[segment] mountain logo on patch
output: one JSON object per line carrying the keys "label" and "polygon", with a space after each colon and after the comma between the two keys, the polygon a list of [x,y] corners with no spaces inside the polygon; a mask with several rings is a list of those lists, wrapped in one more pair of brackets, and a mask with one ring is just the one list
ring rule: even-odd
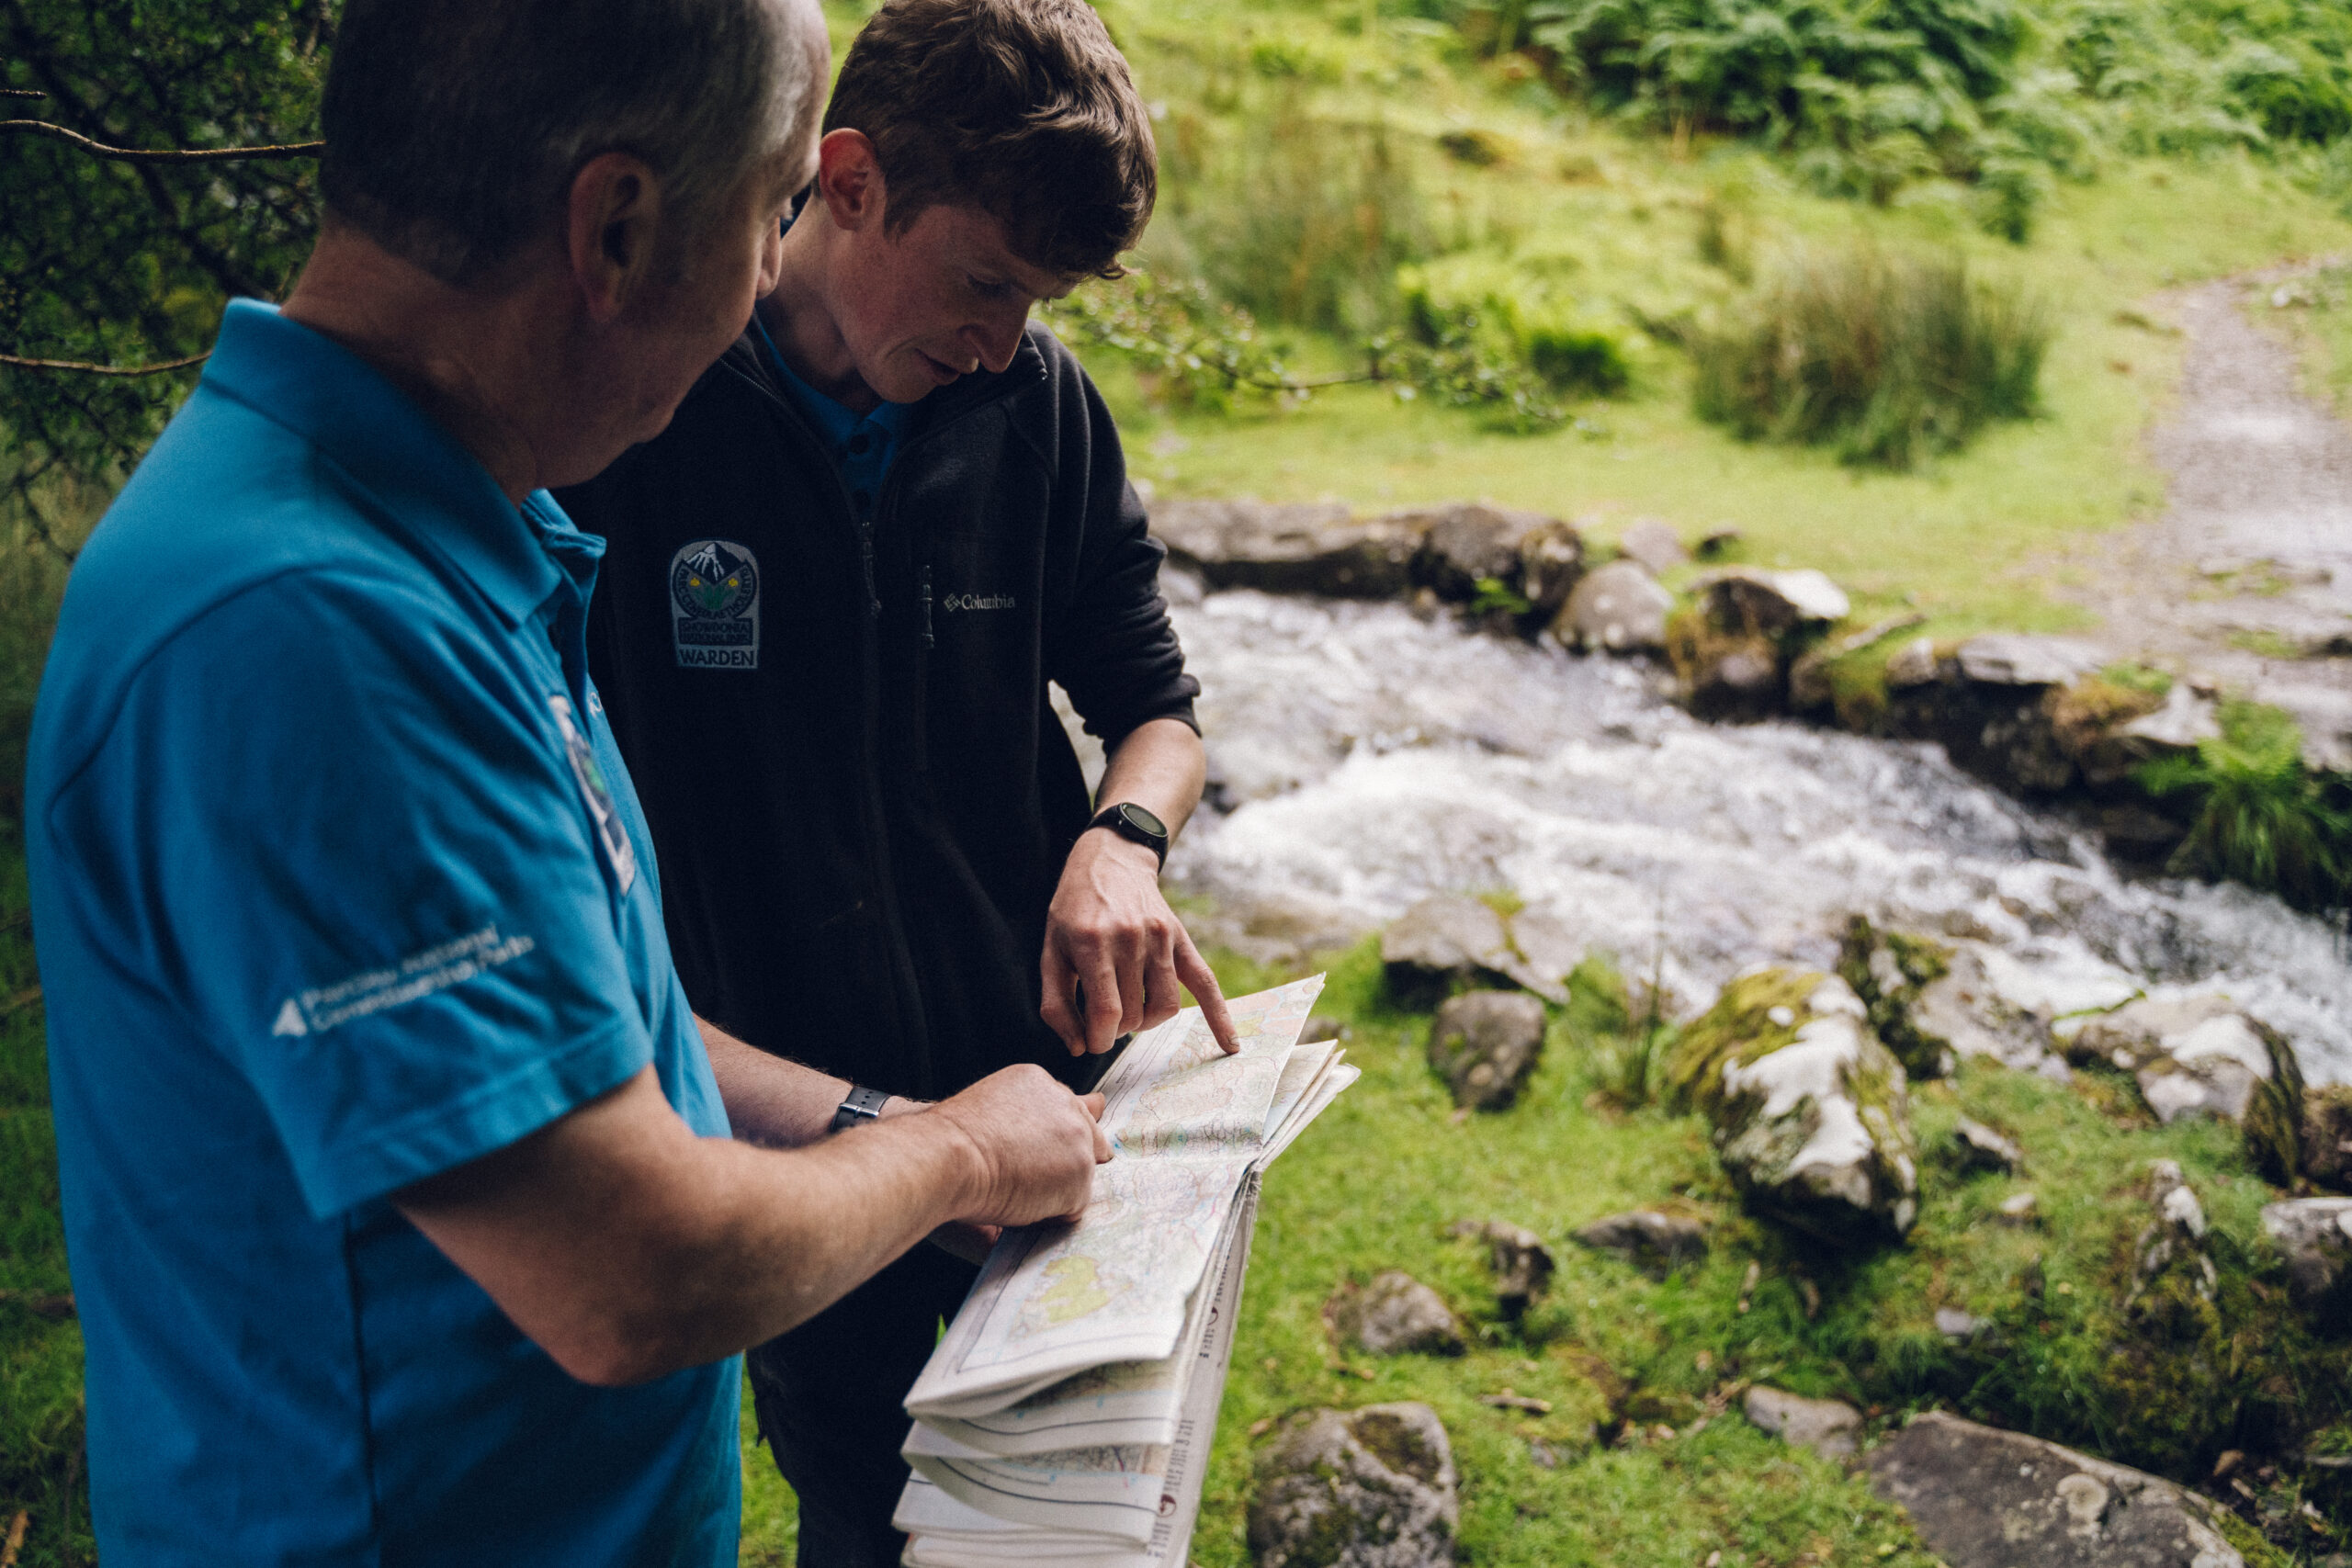
{"label": "mountain logo on patch", "polygon": [[759,572],[755,558],[748,548],[730,540],[705,539],[684,545],[673,555],[668,575],[674,650],[681,668],[756,670],[760,638]]}

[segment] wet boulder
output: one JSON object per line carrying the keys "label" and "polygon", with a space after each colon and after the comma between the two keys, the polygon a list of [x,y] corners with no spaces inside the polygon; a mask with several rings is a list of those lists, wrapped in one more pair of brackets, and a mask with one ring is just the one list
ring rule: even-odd
{"label": "wet boulder", "polygon": [[1447,1432],[1433,1410],[1424,1404],[1375,1404],[1352,1411],[1320,1409],[1295,1427],[1258,1461],[1248,1527],[1249,1542],[1259,1568],[1444,1568],[1454,1562],[1454,1537],[1459,1519],[1458,1483]]}
{"label": "wet boulder", "polygon": [[1694,716],[1713,722],[1755,722],[1779,716],[1788,706],[1788,689],[1781,646],[1769,635],[1738,629],[1724,630],[1703,611],[1693,607],[1671,617],[1666,632],[1666,650],[1683,691],[1685,704]]}
{"label": "wet boulder", "polygon": [[2213,1504],[2159,1478],[2015,1432],[2000,1431],[1939,1412],[1916,1416],[1902,1432],[1872,1451],[1866,1461],[1873,1488],[1882,1498],[1903,1506],[1928,1548],[1955,1568],[2245,1568],[2244,1560],[2219,1531]]}
{"label": "wet boulder", "polygon": [[1447,1081],[1457,1106],[1489,1111],[1510,1109],[1540,1060],[1547,1021],[1542,998],[1519,991],[1476,991],[1451,998],[1440,1006],[1432,1022],[1429,1046],[1430,1063]]}
{"label": "wet boulder", "polygon": [[1386,1270],[1362,1287],[1348,1285],[1328,1301],[1324,1310],[1325,1320],[1339,1341],[1375,1354],[1419,1353],[1452,1356],[1464,1352],[1464,1338],[1457,1320],[1442,1297],[1431,1288],[1401,1270]]}
{"label": "wet boulder", "polygon": [[1429,1000],[1454,986],[1501,976],[1514,955],[1501,915],[1481,900],[1452,895],[1437,895],[1419,900],[1382,932],[1381,952],[1388,987],[1408,1004]]}
{"label": "wet boulder", "polygon": [[1572,1239],[1589,1249],[1615,1254],[1657,1280],[1678,1269],[1695,1266],[1704,1259],[1707,1250],[1704,1224],[1693,1217],[1654,1210],[1638,1210],[1602,1217],[1573,1232]]}
{"label": "wet boulder", "polygon": [[1518,580],[1520,592],[1530,604],[1529,619],[1538,627],[1553,623],[1585,570],[1585,550],[1578,530],[1563,520],[1544,518],[1521,536],[1518,545]]}
{"label": "wet boulder", "polygon": [[1914,1080],[1947,1076],[1956,1065],[1951,1041],[1918,1025],[1916,1007],[1923,989],[1951,973],[1952,951],[1951,946],[1919,935],[1877,928],[1866,917],[1855,915],[1842,935],[1838,974],[1864,1003],[1871,1028]]}
{"label": "wet boulder", "polygon": [[1161,501],[1152,510],[1152,532],[1168,547],[1171,559],[1197,573],[1211,588],[1252,588],[1270,592],[1363,599],[1400,597],[1412,588],[1412,564],[1421,549],[1427,521],[1412,513],[1358,519],[1339,504],[1285,504],[1237,501]]}
{"label": "wet boulder", "polygon": [[1939,679],[1940,664],[1933,638],[1923,636],[1909,641],[1889,657],[1884,668],[1885,682],[1890,690],[1901,690],[1930,684]]}
{"label": "wet boulder", "polygon": [[1499,963],[1500,971],[1511,980],[1558,1006],[1569,1000],[1566,979],[1585,955],[1585,943],[1577,931],[1556,917],[1542,910],[1529,909],[1519,912],[1506,922],[1508,951]]}
{"label": "wet boulder", "polygon": [[1498,1306],[1506,1319],[1516,1320],[1545,1292],[1557,1266],[1550,1250],[1534,1232],[1509,1222],[1464,1220],[1447,1227],[1451,1235],[1484,1240],[1488,1246],[1488,1264],[1495,1277]]}
{"label": "wet boulder", "polygon": [[2245,1132],[2250,1156],[2270,1179],[2284,1186],[2298,1169],[2303,1086],[2294,1053],[2282,1037],[2222,996],[2206,996],[2179,1000],[2140,999],[2084,1024],[2068,1046],[2068,1057],[2079,1064],[2100,1059],[2133,1075],[2151,1111],[2166,1125],[2180,1119],[2199,1117],[2236,1122]]}
{"label": "wet boulder", "polygon": [[2332,1333],[2352,1326],[2352,1198],[2307,1198],[2269,1204],[2260,1212],[2264,1234],[2286,1260],[2291,1299],[2297,1307]]}
{"label": "wet boulder", "polygon": [[2299,1144],[2302,1173],[2317,1185],[2337,1190],[2352,1190],[2352,1085],[2332,1085],[2306,1089]]}
{"label": "wet boulder", "polygon": [[1749,1388],[1743,1398],[1743,1411],[1752,1424],[1793,1446],[1810,1449],[1826,1459],[1843,1459],[1854,1454],[1863,1421],[1860,1412],[1839,1401],[1810,1399],[1762,1384]]}
{"label": "wet boulder", "polygon": [[2048,1019],[2003,995],[1977,946],[1957,942],[1944,951],[1945,973],[1919,986],[1907,1003],[1907,1025],[1919,1042],[1942,1042],[1959,1057],[1985,1056],[2018,1070],[2030,1071],[2064,1082],[2070,1076],[2066,1061],[2052,1050]]}
{"label": "wet boulder", "polygon": [[1909,1230],[1917,1210],[1917,1156],[1903,1067],[1871,1032],[1862,1003],[1841,979],[1818,973],[1773,969],[1735,979],[1711,1010],[1681,1032],[1665,1065],[1668,1098],[1705,1117],[1722,1165],[1752,1210],[1824,1240],[1842,1244],[1898,1239]]}
{"label": "wet boulder", "polygon": [[1667,620],[1674,603],[1672,594],[1638,563],[1621,559],[1608,563],[1581,577],[1569,594],[1552,628],[1559,642],[1589,652],[1633,653],[1662,651],[1666,642]]}

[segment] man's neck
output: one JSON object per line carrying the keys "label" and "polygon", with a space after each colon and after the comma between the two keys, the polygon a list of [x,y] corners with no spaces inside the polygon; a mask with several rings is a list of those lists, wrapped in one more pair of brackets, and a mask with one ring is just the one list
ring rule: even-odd
{"label": "man's neck", "polygon": [[812,197],[785,237],[778,285],[757,304],[757,313],[786,366],[810,389],[858,413],[870,413],[884,400],[864,381],[830,304],[834,265],[842,238],[820,198]]}
{"label": "man's neck", "polygon": [[353,352],[412,398],[481,463],[504,493],[517,503],[540,485],[540,461],[530,431],[532,376],[515,374],[527,304],[510,293],[463,289],[442,282],[345,228],[329,226],[283,308],[284,315]]}

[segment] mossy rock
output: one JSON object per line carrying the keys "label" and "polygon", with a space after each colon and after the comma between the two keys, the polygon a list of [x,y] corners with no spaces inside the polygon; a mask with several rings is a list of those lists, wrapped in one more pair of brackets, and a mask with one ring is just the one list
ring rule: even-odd
{"label": "mossy rock", "polygon": [[1842,937],[1838,974],[1864,1003],[1871,1027],[1914,1081],[1939,1077],[1952,1070],[1952,1043],[1948,1039],[1917,1024],[1912,1009],[1923,988],[1951,973],[1952,949],[1929,938],[1875,928],[1866,917],[1855,915]]}
{"label": "mossy rock", "polygon": [[1769,970],[1734,981],[1712,1010],[1683,1032],[1666,1063],[1666,1089],[1671,1102],[1703,1114],[1724,1168],[1752,1211],[1835,1245],[1899,1239],[1918,1213],[1917,1146],[1909,1118],[1906,1074],[1870,1029],[1862,1003],[1840,979],[1816,972]]}

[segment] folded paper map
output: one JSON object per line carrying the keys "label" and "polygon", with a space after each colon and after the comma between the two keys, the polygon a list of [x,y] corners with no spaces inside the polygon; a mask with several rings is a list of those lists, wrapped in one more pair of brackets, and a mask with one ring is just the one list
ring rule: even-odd
{"label": "folded paper map", "polygon": [[1224,1383],[1264,1166],[1359,1075],[1334,1043],[1295,1043],[1322,984],[1318,976],[1230,1002],[1241,1050],[1225,1055],[1195,1008],[1137,1037],[1103,1079],[1103,1125],[1115,1158],[1098,1171],[1092,1202],[1077,1222],[1011,1232],[1001,1241],[906,1403],[916,1421],[904,1450],[913,1470],[897,1520],[912,1537],[905,1561],[933,1568],[1046,1560],[1073,1568],[1182,1568]]}

